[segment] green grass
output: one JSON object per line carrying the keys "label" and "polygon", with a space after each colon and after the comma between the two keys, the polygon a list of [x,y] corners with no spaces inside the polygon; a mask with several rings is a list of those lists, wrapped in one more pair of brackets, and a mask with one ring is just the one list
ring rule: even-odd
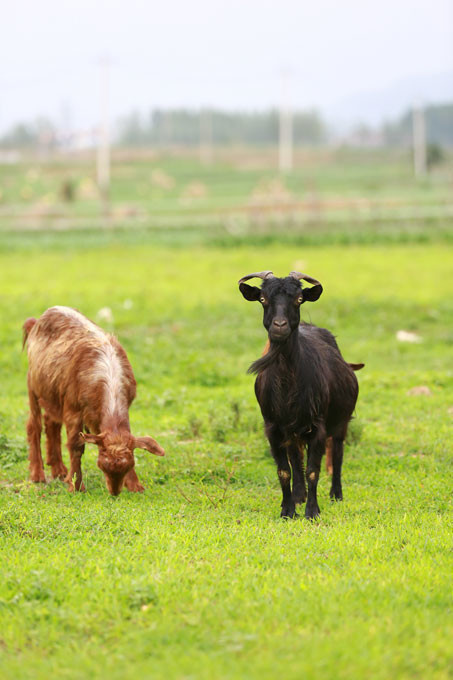
{"label": "green grass", "polygon": [[[26,242],[4,235],[0,250],[0,531],[0,675],[5,678],[274,678],[281,673],[286,678],[452,678],[453,600],[452,406],[453,292],[451,247],[447,243],[311,246],[245,243],[239,248],[219,248],[214,243],[172,248],[146,237],[95,236],[91,239],[82,233],[30,236]],[[347,360],[367,362],[359,374],[360,394],[344,460],[344,503],[328,502],[329,479],[323,474],[320,483],[321,520],[316,523],[279,520],[280,490],[267,448],[247,366],[258,356],[265,341],[259,306],[244,302],[236,287],[240,275],[267,267],[282,275],[296,267],[320,279],[326,288],[319,302],[302,307],[304,317],[333,330]],[[87,493],[71,495],[60,481],[37,487],[27,482],[26,441],[26,356],[21,353],[21,323],[54,304],[74,305],[95,321],[99,308],[110,306],[114,321],[111,327],[126,348],[138,381],[138,396],[130,411],[133,432],[153,435],[168,451],[163,460],[138,452],[136,470],[148,489],[142,496],[124,492],[115,500],[108,495],[93,447],[87,447],[83,463]],[[394,334],[401,329],[419,333],[420,344],[398,343]],[[423,384],[432,394],[411,396],[408,391]]]}

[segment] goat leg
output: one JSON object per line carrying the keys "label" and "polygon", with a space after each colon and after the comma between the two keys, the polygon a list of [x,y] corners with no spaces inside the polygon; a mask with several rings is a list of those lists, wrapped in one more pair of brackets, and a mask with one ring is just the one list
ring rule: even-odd
{"label": "goat leg", "polygon": [[142,492],[146,489],[140,482],[138,477],[134,469],[132,469],[125,475],[124,482],[125,486],[129,491],[134,492]]}
{"label": "goat leg", "polygon": [[32,482],[39,483],[44,483],[46,482],[41,451],[41,440],[42,422],[41,409],[38,400],[32,391],[29,386],[29,393],[30,413],[27,425],[27,435],[29,447],[30,478]]}
{"label": "goat leg", "polygon": [[314,436],[308,441],[307,466],[306,472],[308,489],[308,496],[305,511],[305,517],[312,520],[319,516],[320,510],[317,500],[317,488],[319,477],[322,457],[324,453],[326,444],[326,435],[324,427],[318,427],[315,432]]}
{"label": "goat leg", "polygon": [[65,480],[68,484],[70,491],[85,491],[85,487],[82,481],[81,459],[85,448],[83,441],[79,435],[83,428],[83,423],[74,420],[69,423],[66,420],[66,426],[68,438],[67,444],[70,455],[70,469]]}
{"label": "goat leg", "polygon": [[53,479],[58,478],[63,480],[67,474],[67,468],[63,463],[61,451],[61,424],[51,419],[49,415],[45,414],[44,417],[45,428],[47,443],[46,454],[46,461],[47,465],[51,466],[52,474]]}
{"label": "goat leg", "polygon": [[305,502],[307,498],[307,494],[305,482],[303,460],[303,456],[304,452],[302,443],[294,439],[288,446],[288,458],[291,464],[293,478],[292,497],[295,504],[300,504]]}
{"label": "goat leg", "polygon": [[341,479],[341,475],[343,456],[343,450],[344,440],[339,438],[333,438],[332,451],[332,464],[333,468],[332,477],[332,483],[330,491],[330,498],[333,500],[343,500]]}
{"label": "goat leg", "polygon": [[265,429],[270,445],[273,457],[277,465],[277,472],[282,491],[281,517],[286,518],[292,518],[296,516],[295,509],[295,503],[292,496],[291,487],[291,470],[283,435],[277,427],[271,423],[266,423]]}

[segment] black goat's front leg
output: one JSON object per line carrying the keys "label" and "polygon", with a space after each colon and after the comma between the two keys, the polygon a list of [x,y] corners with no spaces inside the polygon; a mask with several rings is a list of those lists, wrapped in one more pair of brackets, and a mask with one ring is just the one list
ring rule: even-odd
{"label": "black goat's front leg", "polygon": [[292,498],[295,504],[304,503],[307,498],[307,494],[305,482],[303,462],[303,445],[298,441],[295,438],[288,446],[287,450],[288,458],[291,464],[293,480],[292,489]]}
{"label": "black goat's front leg", "polygon": [[333,438],[332,453],[332,464],[333,468],[332,477],[332,482],[330,492],[330,498],[333,500],[343,500],[341,477],[342,464],[343,460],[343,454],[344,440],[339,438]]}
{"label": "black goat's front leg", "polygon": [[307,465],[307,471],[306,471],[308,490],[308,496],[305,511],[305,517],[308,519],[314,519],[319,516],[320,512],[319,506],[317,500],[317,488],[319,477],[322,457],[325,450],[326,442],[326,435],[324,427],[318,426],[308,444]]}
{"label": "black goat's front leg", "polygon": [[293,518],[295,515],[295,505],[291,491],[291,470],[288,459],[286,447],[284,443],[284,437],[278,427],[270,423],[266,423],[265,427],[267,436],[270,444],[272,454],[277,465],[277,472],[282,490],[281,517]]}

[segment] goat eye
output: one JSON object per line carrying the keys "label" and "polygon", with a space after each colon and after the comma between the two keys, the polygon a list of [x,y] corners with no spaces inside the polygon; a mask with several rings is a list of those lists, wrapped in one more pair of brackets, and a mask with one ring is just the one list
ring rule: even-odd
{"label": "goat eye", "polygon": [[302,304],[303,300],[303,296],[299,296],[297,299],[297,303],[300,304]]}
{"label": "goat eye", "polygon": [[260,302],[264,304],[266,300],[264,296],[261,296],[260,298]]}

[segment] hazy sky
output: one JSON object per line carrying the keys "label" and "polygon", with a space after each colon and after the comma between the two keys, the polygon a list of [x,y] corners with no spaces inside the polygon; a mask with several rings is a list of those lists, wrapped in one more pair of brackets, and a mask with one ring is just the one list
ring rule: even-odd
{"label": "hazy sky", "polygon": [[76,127],[90,125],[97,119],[99,110],[99,57],[108,54],[111,61],[111,110],[114,117],[134,109],[145,111],[158,106],[212,106],[232,108],[261,108],[278,104],[281,99],[281,72],[288,72],[288,87],[293,105],[300,107],[319,107],[330,117],[341,111],[341,103],[357,93],[386,91],[391,86],[408,77],[453,72],[453,0],[199,0],[117,0],[13,0],[3,3],[0,31],[0,131],[18,119],[30,120],[42,113],[60,121],[66,118]]}

